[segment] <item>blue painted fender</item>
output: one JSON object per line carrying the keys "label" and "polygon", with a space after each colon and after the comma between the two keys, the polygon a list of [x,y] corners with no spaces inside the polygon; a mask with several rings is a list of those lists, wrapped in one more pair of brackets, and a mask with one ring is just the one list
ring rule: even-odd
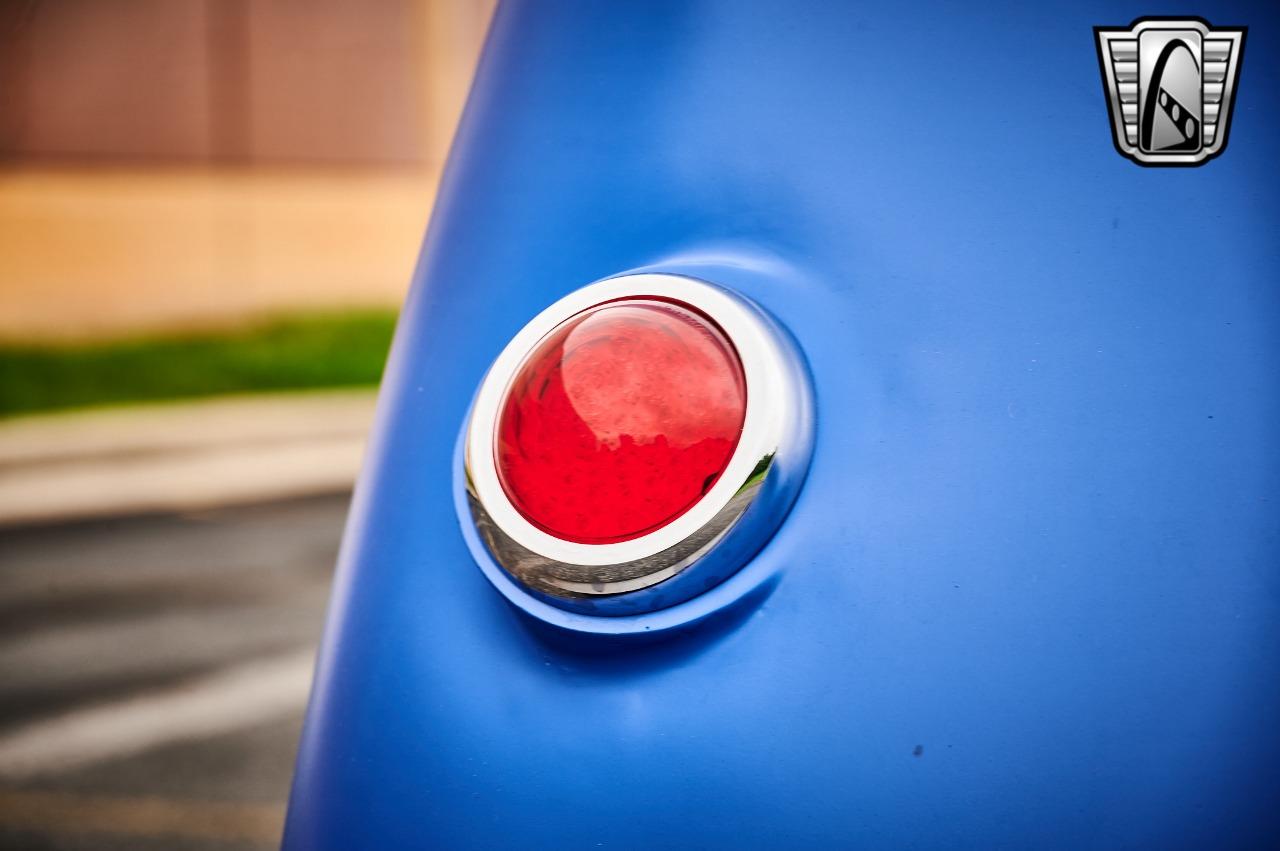
{"label": "blue painted fender", "polygon": [[[352,508],[297,769],[285,841],[288,848],[1263,847],[1280,835],[1280,14],[1275,5],[1205,2],[1188,10],[1218,25],[1250,26],[1228,149],[1202,168],[1143,169],[1114,150],[1092,30],[1167,8],[1068,2],[969,5],[726,1],[595,3],[545,2],[504,4],[495,19],[392,351],[365,470]],[[788,519],[725,595],[691,618],[656,611],[644,641],[571,622],[551,625],[506,601],[476,564],[458,508],[458,436],[486,367],[518,329],[552,301],[592,281],[635,270],[689,272],[743,292],[784,323],[805,353],[815,390],[817,434],[810,474]]]}

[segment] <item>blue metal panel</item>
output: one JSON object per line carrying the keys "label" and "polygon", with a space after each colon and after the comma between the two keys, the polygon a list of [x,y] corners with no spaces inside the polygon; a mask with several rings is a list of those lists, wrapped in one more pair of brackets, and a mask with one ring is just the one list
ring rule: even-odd
{"label": "blue metal panel", "polygon": [[[1062,846],[1077,847],[1264,845],[1280,831],[1280,379],[1280,16],[1274,6],[1206,3],[1189,10],[1215,24],[1251,26],[1228,151],[1201,169],[1141,169],[1114,151],[1090,28],[1168,9],[1076,3],[949,5],[722,2],[509,4],[499,12],[454,152],[384,383],[377,426],[350,522],[296,780],[286,844],[291,848],[500,847]],[[788,521],[749,568],[768,578],[745,602],[696,628],[641,645],[536,628],[495,593],[469,555],[454,507],[455,444],[471,397],[488,363],[530,316],[575,287],[628,270],[696,268],[754,269],[734,284],[787,324],[810,360],[818,406],[818,436],[810,476]]]}

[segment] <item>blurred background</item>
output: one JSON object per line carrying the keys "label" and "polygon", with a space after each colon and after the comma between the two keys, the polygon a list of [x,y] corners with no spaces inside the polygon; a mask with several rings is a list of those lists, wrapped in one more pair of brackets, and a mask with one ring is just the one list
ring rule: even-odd
{"label": "blurred background", "polygon": [[493,4],[486,0],[0,0],[0,848],[263,848],[277,845],[328,587],[379,377]]}

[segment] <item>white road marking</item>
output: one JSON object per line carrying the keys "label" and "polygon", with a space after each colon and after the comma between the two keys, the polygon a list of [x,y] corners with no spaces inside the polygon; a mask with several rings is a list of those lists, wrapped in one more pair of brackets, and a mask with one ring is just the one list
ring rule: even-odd
{"label": "white road marking", "polygon": [[61,772],[110,759],[131,756],[169,743],[204,739],[292,715],[305,707],[312,676],[313,656],[310,650],[253,661],[180,685],[30,723],[0,737],[0,778],[12,779]]}

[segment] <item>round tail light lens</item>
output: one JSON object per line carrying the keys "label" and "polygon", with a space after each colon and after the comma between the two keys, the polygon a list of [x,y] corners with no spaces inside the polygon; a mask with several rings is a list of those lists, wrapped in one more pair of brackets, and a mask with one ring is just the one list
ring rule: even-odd
{"label": "round tail light lens", "polygon": [[798,351],[776,323],[751,302],[716,285],[676,275],[638,274],[605,280],[571,293],[539,314],[509,342],[482,382],[466,429],[463,475],[459,479],[479,541],[471,547],[488,578],[517,605],[529,596],[571,611],[605,615],[631,614],[675,605],[721,583],[750,559],[782,522],[804,479],[812,443],[812,407],[807,375]]}
{"label": "round tail light lens", "polygon": [[641,298],[598,305],[565,321],[543,340],[520,368],[501,408],[495,450],[499,478],[510,502],[531,524],[563,540],[588,544],[612,543],[636,539],[670,523],[694,506],[719,479],[737,445],[746,413],[745,377],[733,346],[708,318],[686,305]]}

